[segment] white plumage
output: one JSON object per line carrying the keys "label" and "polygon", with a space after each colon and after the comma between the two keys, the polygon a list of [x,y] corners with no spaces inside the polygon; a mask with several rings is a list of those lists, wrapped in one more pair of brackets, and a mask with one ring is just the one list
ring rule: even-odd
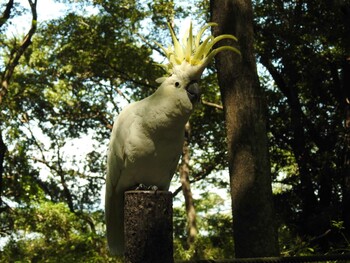
{"label": "white plumage", "polygon": [[196,84],[190,84],[190,79],[181,79],[174,75],[166,79],[154,94],[145,99],[131,104],[124,109],[116,120],[112,133],[108,158],[106,190],[106,221],[108,242],[111,254],[122,254],[124,245],[123,224],[124,217],[123,212],[124,192],[133,188],[140,184],[155,185],[161,190],[168,190],[171,179],[176,169],[181,154],[184,137],[184,127],[193,109],[193,105],[189,97],[199,96],[192,91],[189,95],[186,89],[190,88],[194,89]]}
{"label": "white plumage", "polygon": [[211,47],[218,41],[224,38],[236,39],[230,35],[226,35],[215,38],[209,37],[201,44],[200,39],[205,29],[216,24],[212,23],[202,29],[197,37],[192,36],[192,26],[190,28],[188,37],[181,46],[171,29],[174,44],[174,48],[163,49],[170,62],[165,68],[171,75],[158,80],[161,84],[154,94],[140,101],[131,104],[122,111],[115,121],[110,141],[107,165],[107,170],[105,204],[105,213],[108,245],[111,255],[122,255],[124,251],[124,230],[123,226],[124,214],[124,192],[142,184],[149,186],[156,186],[161,190],[168,190],[172,177],[175,172],[182,150],[184,138],[184,128],[193,110],[194,105],[199,99],[200,91],[197,83],[204,69],[213,57],[221,50],[230,50],[238,52],[235,48],[227,46],[210,51]]}

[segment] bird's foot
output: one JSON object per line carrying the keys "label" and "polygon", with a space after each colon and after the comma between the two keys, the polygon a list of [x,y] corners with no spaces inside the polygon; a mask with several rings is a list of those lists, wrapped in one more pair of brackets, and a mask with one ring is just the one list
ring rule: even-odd
{"label": "bird's foot", "polygon": [[140,184],[134,189],[137,190],[146,190],[157,191],[158,189],[159,188],[155,185],[152,185],[148,186],[144,184],[140,183],[142,184]]}

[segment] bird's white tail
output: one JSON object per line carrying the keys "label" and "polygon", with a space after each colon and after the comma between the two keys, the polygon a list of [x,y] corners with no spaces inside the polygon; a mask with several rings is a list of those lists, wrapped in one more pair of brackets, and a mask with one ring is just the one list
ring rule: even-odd
{"label": "bird's white tail", "polygon": [[123,255],[124,251],[124,213],[123,209],[124,205],[123,206],[124,200],[123,194],[111,193],[106,192],[105,209],[105,214],[108,246],[110,251],[111,255],[115,256],[119,256]]}

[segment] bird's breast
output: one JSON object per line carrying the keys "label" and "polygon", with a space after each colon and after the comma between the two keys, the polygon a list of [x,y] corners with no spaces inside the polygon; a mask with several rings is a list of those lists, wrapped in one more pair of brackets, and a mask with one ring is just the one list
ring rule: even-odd
{"label": "bird's breast", "polygon": [[164,190],[168,189],[172,177],[175,172],[182,151],[183,139],[183,135],[175,135],[171,138],[169,138],[169,134],[162,136],[161,135],[155,136],[146,135],[130,136],[129,140],[127,141],[123,159],[124,159],[124,169],[121,173],[125,175],[120,178],[128,178],[128,183],[134,185],[129,185],[128,188],[141,183],[147,185],[155,185]]}

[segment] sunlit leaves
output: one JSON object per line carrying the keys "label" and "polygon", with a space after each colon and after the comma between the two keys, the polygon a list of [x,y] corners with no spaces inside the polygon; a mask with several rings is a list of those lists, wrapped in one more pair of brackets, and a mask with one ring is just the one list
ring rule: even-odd
{"label": "sunlit leaves", "polygon": [[71,213],[67,206],[62,203],[56,204],[48,202],[33,203],[31,208],[21,209],[14,211],[16,230],[20,240],[12,239],[7,243],[2,252],[0,258],[1,261],[13,261],[13,260],[33,262],[34,261],[57,262],[58,259],[65,262],[86,262],[90,261],[97,262],[109,262],[107,255],[105,240],[103,236],[101,226],[96,222],[101,221],[102,213],[93,213],[89,215],[79,215]]}

